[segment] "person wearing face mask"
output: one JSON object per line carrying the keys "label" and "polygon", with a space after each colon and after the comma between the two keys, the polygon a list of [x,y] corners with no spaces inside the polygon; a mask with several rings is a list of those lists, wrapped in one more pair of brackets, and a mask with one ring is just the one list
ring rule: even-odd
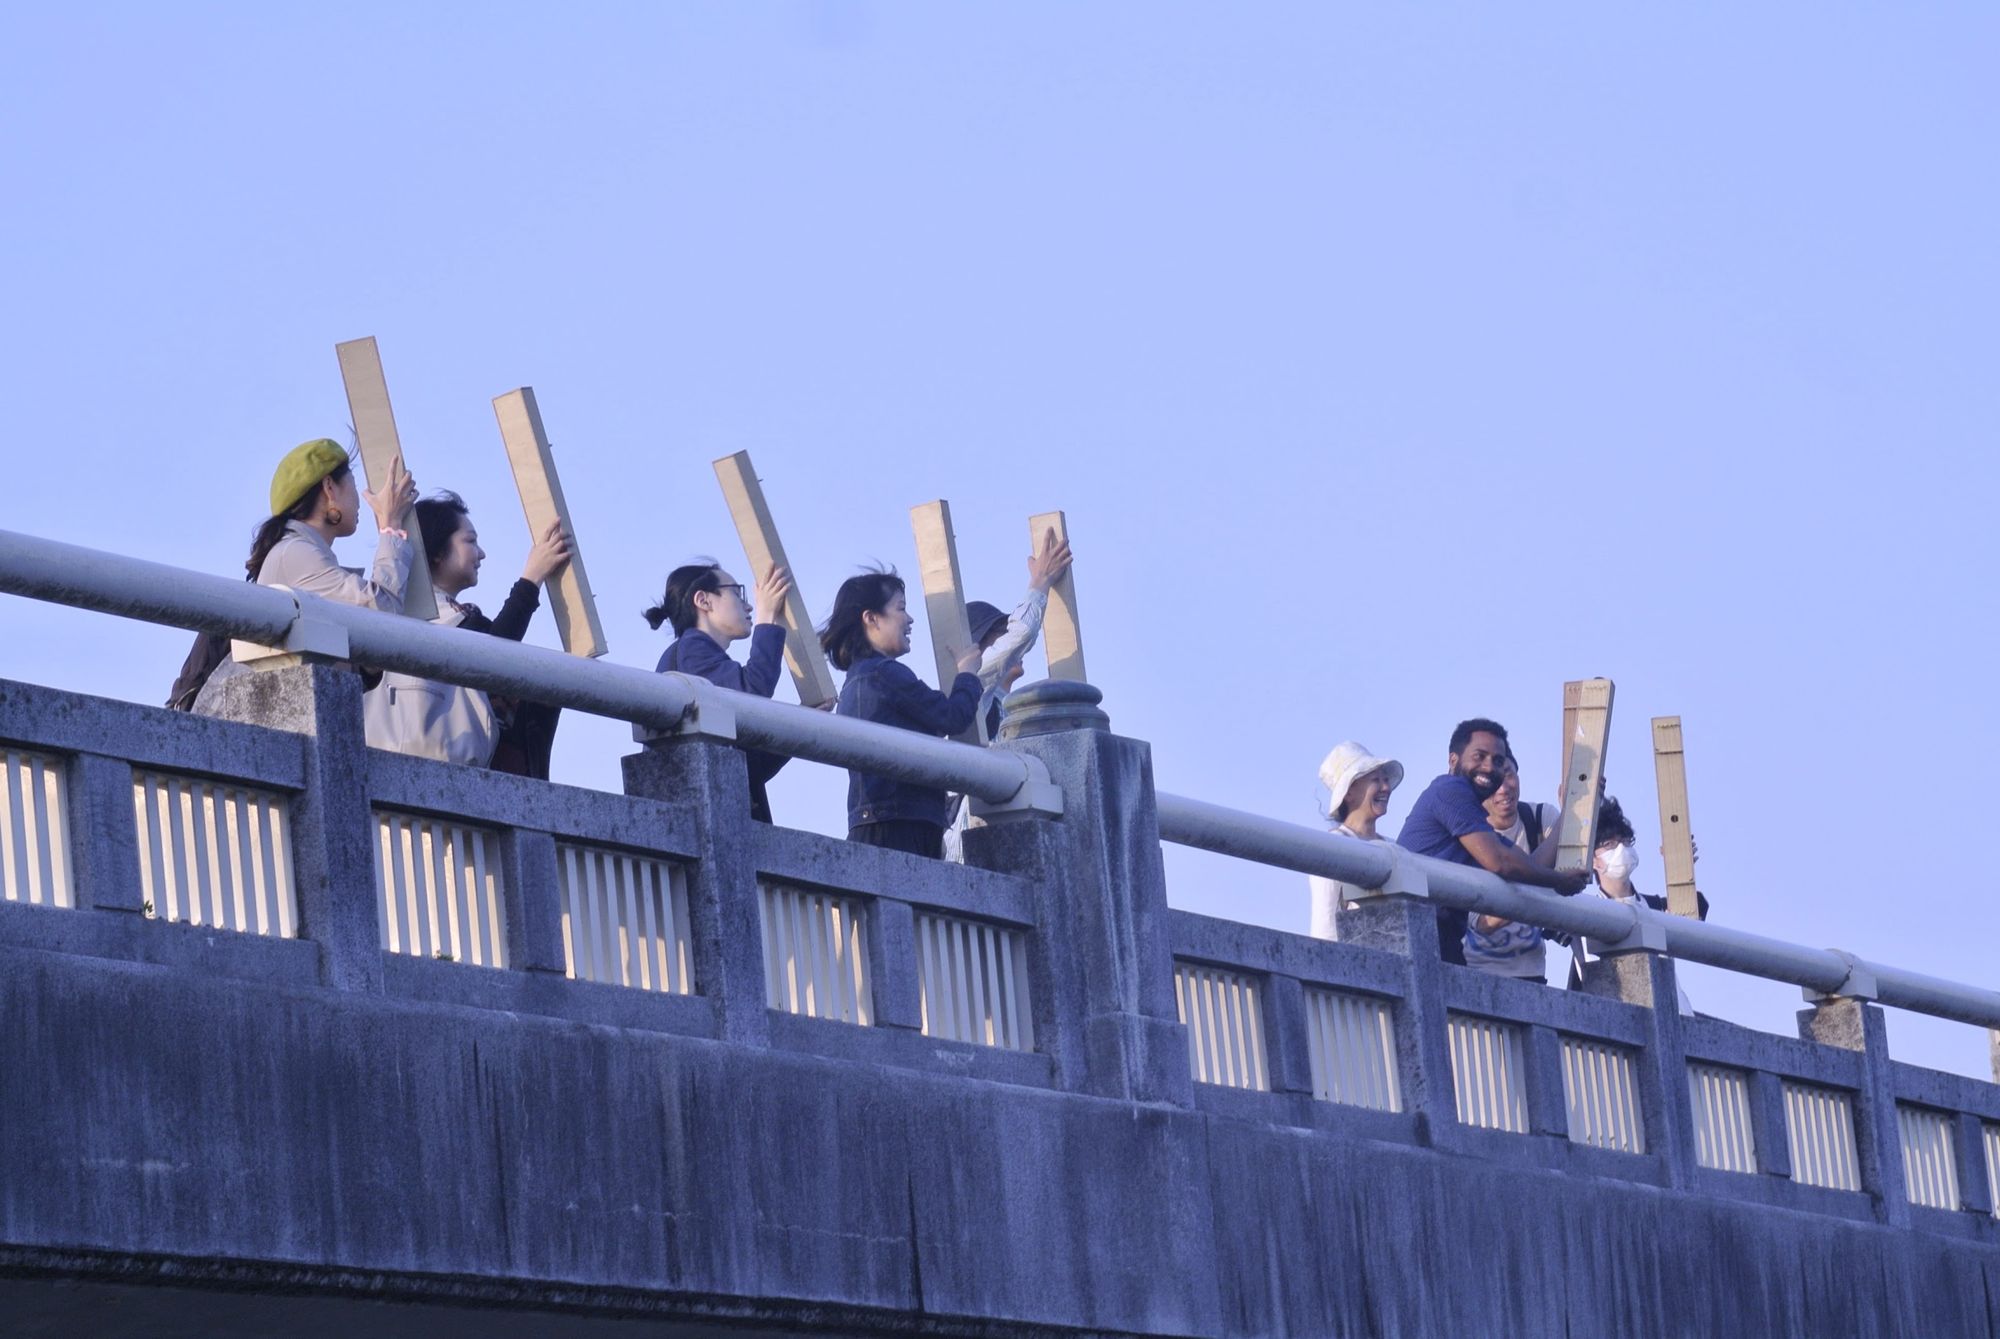
{"label": "person wearing face mask", "polygon": [[[1547,984],[1545,933],[1540,927],[1482,914],[1470,916],[1463,944],[1465,965],[1494,974]],[[1554,805],[1520,804],[1520,779],[1517,761],[1510,755],[1504,761],[1500,782],[1484,804],[1490,827],[1516,849],[1539,859],[1553,854],[1544,850],[1545,844],[1552,846],[1556,815]]]}
{"label": "person wearing face mask", "polygon": [[[671,571],[660,603],[642,614],[653,630],[668,621],[676,636],[656,666],[658,672],[684,672],[722,687],[771,699],[781,678],[786,632],[778,617],[793,583],[785,566],[773,566],[754,589],[754,613],[752,593],[709,559]],[[772,822],[766,784],[790,760],[784,755],[745,749],[752,819]],[[747,637],[751,643],[747,661],[740,665],[728,655],[726,647]]]}
{"label": "person wearing face mask", "polygon": [[[1635,897],[1655,911],[1667,911],[1667,900],[1664,896],[1639,893],[1632,881],[1640,862],[1636,847],[1636,832],[1616,797],[1605,796],[1599,807],[1593,869],[1597,884],[1592,894],[1616,901],[1624,901]],[[1578,939],[1569,980],[1570,989],[1579,989],[1582,983],[1582,965],[1586,955],[1591,956],[1586,941]],[[1697,890],[1698,918],[1705,921],[1709,908],[1708,899]],[[1679,1000],[1681,1013],[1692,1012],[1683,991]]]}
{"label": "person wearing face mask", "polygon": [[[1398,844],[1413,852],[1489,871],[1513,882],[1549,888],[1563,895],[1573,895],[1587,884],[1589,876],[1581,871],[1554,871],[1552,845],[1542,860],[1516,849],[1492,829],[1484,804],[1497,790],[1511,752],[1504,727],[1487,718],[1472,718],[1458,723],[1448,745],[1448,771],[1431,782],[1415,802],[1398,835]],[[1440,954],[1445,962],[1465,965],[1466,912],[1441,906],[1437,910]]]}
{"label": "person wearing face mask", "polygon": [[[556,708],[504,699],[498,706],[481,690],[391,671],[363,699],[365,733],[370,747],[474,767],[492,766],[504,735],[514,740],[507,753],[507,770],[547,778]],[[486,556],[464,500],[452,491],[442,491],[416,503],[414,509],[439,607],[436,624],[521,641],[540,603],[540,586],[568,561],[571,546],[559,523],[552,524],[531,547],[520,578],[514,583],[497,616],[488,618],[476,605],[458,598],[475,585]]]}
{"label": "person wearing face mask", "polygon": [[[898,660],[909,651],[913,619],[907,610],[904,582],[892,571],[869,571],[842,582],[831,613],[819,636],[830,661],[846,675],[838,697],[837,713],[945,738],[966,731],[975,720],[983,689],[977,671],[983,654],[974,646],[957,660],[958,673],[948,692],[931,689]],[[940,859],[950,806],[948,793],[943,789],[850,769],[848,803],[849,840]]]}
{"label": "person wearing face mask", "polygon": [[[1330,793],[1330,831],[1346,836],[1382,845],[1391,844],[1377,832],[1377,822],[1386,815],[1390,796],[1406,774],[1401,762],[1373,756],[1364,745],[1346,740],[1330,751],[1319,768],[1319,777]],[[1310,932],[1315,938],[1337,940],[1337,911],[1368,895],[1368,890],[1323,876],[1310,876],[1311,903]]]}

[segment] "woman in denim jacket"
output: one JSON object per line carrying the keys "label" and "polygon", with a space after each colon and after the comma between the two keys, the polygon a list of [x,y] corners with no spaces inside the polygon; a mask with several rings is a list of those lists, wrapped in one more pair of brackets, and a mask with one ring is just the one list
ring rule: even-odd
{"label": "woman in denim jacket", "polygon": [[[897,659],[909,652],[913,619],[907,610],[903,580],[892,572],[868,572],[848,579],[839,589],[832,614],[819,636],[833,664],[847,674],[837,702],[838,713],[945,738],[967,730],[975,719],[982,691],[978,670],[982,653],[974,646],[958,659],[958,673],[948,694],[929,687]],[[949,819],[949,798],[945,790],[849,769],[849,840],[935,858],[942,857],[944,831]]]}

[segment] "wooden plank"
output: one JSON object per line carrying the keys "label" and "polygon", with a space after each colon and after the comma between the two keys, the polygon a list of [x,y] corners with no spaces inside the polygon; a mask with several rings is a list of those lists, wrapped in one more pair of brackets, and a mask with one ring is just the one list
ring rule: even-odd
{"label": "wooden plank", "polygon": [[[917,550],[928,624],[941,690],[948,692],[959,671],[957,661],[973,645],[967,614],[948,501],[938,500],[911,508],[911,522]],[[978,720],[955,738],[973,744],[983,743]]]}
{"label": "wooden plank", "polygon": [[1689,820],[1682,725],[1679,716],[1652,718],[1654,757],[1669,912],[1694,919],[1699,916],[1698,899],[1694,877],[1694,853]]}
{"label": "wooden plank", "polygon": [[546,585],[555,621],[565,649],[572,655],[593,658],[607,654],[608,645],[583,563],[575,529],[532,388],[523,387],[494,398],[493,406],[527,521],[531,545],[557,521],[571,540],[571,557]]}
{"label": "wooden plank", "polygon": [[[370,492],[382,487],[392,461],[402,454],[375,337],[368,337],[336,344],[336,352],[344,382],[354,431]],[[438,611],[421,534],[411,515],[407,527],[414,554],[403,602],[404,613],[428,621],[436,619]]]}
{"label": "wooden plank", "polygon": [[[1048,661],[1050,679],[1087,681],[1077,608],[1073,565],[1052,587],[1041,634]],[[1051,528],[1061,543],[1069,541],[1065,512],[1058,511],[1030,517],[1031,552],[1039,553]]]}
{"label": "wooden plank", "polygon": [[[791,567],[747,451],[716,460],[713,466],[752,569],[751,582],[758,582],[775,566]],[[793,583],[781,615],[787,632],[786,659],[802,704],[816,707],[837,697],[831,669],[814,630],[796,570],[792,569]]]}
{"label": "wooden plank", "polygon": [[1597,815],[1614,693],[1612,680],[1597,678],[1564,684],[1564,716],[1567,732],[1564,750],[1566,759],[1556,869],[1590,871],[1594,854]]}

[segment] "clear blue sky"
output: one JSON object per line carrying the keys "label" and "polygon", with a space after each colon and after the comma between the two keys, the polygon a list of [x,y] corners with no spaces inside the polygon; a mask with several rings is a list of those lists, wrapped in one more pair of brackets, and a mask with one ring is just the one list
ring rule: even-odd
{"label": "clear blue sky", "polygon": [[[1991,425],[1996,419],[1998,13],[1984,6],[1761,6],[881,5],[828,2],[763,5],[17,6],[0,23],[0,240],[9,261],[0,354],[8,442],[4,526],[221,573],[239,571],[277,456],[303,438],[347,432],[334,342],[377,335],[414,474],[467,496],[493,559],[478,595],[496,605],[527,547],[489,399],[523,383],[538,391],[617,660],[651,667],[663,644],[638,618],[670,567],[698,553],[743,561],[708,462],[751,449],[816,615],[864,559],[915,567],[907,507],[948,497],[973,594],[1010,605],[1023,583],[1027,515],[1059,506],[1071,515],[1090,664],[1118,730],[1151,741],[1162,788],[1310,823],[1319,756],[1350,736],[1409,764],[1392,831],[1465,714],[1508,723],[1533,797],[1553,792],[1561,681],[1601,673],[1619,683],[1609,776],[1643,829],[1641,886],[1659,888],[1648,717],[1684,716],[1702,885],[1729,924],[1987,983],[2000,919],[1981,846],[1993,780]],[[188,636],[12,600],[0,606],[0,676],[160,701]],[[1176,905],[1304,931],[1303,877],[1170,850]],[[1797,991],[1693,968],[1686,984],[1700,1009],[1790,1032]],[[614,789],[627,728],[571,716],[558,743],[558,779]],[[1985,1075],[1986,1038],[1974,1029],[1893,1015],[1901,1058]],[[773,787],[783,821],[840,831],[844,777],[800,763]]]}

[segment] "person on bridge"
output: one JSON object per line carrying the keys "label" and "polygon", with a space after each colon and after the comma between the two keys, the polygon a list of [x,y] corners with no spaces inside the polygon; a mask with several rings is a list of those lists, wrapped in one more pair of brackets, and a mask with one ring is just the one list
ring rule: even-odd
{"label": "person on bridge", "polygon": [[[418,490],[398,455],[381,490],[362,495],[354,478],[347,451],[329,438],[305,441],[282,457],[270,487],[271,514],[256,530],[246,568],[249,579],[263,585],[280,585],[331,600],[400,614],[414,551],[405,528]],[[228,640],[205,634],[191,652],[169,704],[190,700],[194,711],[209,715],[216,686],[246,670],[228,654]],[[366,575],[341,567],[332,551],[333,540],[357,533],[363,496],[377,522],[378,536],[373,566]]]}
{"label": "person on bridge", "polygon": [[[363,698],[365,734],[370,747],[470,766],[485,767],[547,779],[558,707],[503,698],[497,703],[481,690],[389,671]],[[448,489],[416,503],[414,510],[439,608],[436,624],[521,641],[540,603],[539,588],[568,561],[572,546],[557,521],[531,545],[521,576],[513,585],[496,618],[457,598],[476,583],[485,554],[463,498]]]}
{"label": "person on bridge", "polygon": [[[1666,896],[1643,894],[1635,886],[1631,877],[1641,861],[1636,851],[1636,831],[1616,797],[1606,796],[1599,805],[1593,866],[1597,887],[1591,893],[1620,903],[1635,898],[1655,911],[1664,912],[1669,909]],[[1581,989],[1585,959],[1595,957],[1585,940],[1579,938],[1575,944],[1568,984],[1571,989]],[[1706,921],[1709,909],[1708,898],[1697,889],[1697,918]],[[1680,1013],[1691,1014],[1692,1010],[1684,991],[1679,991]]]}
{"label": "person on bridge", "polygon": [[[1488,718],[1472,718],[1458,723],[1448,742],[1448,772],[1434,779],[1417,799],[1398,836],[1398,844],[1412,852],[1493,872],[1513,882],[1549,888],[1565,896],[1577,893],[1588,883],[1589,875],[1581,871],[1556,871],[1551,867],[1555,848],[1548,847],[1545,861],[1516,849],[1493,830],[1484,804],[1500,786],[1507,760],[1512,757],[1505,728]],[[1437,910],[1440,955],[1446,962],[1465,965],[1464,941],[1468,920],[1465,911],[1441,906]]]}
{"label": "person on bridge", "polygon": [[[977,671],[983,655],[971,647],[956,662],[959,671],[948,693],[931,689],[898,659],[908,653],[914,619],[907,611],[904,581],[892,571],[870,571],[847,579],[838,590],[832,612],[819,637],[832,663],[846,674],[838,699],[837,713],[937,736],[956,736],[973,726],[983,690]],[[848,803],[849,840],[942,859],[944,831],[949,817],[949,795],[944,789],[850,769]]]}
{"label": "person on bridge", "polygon": [[[1331,832],[1380,845],[1391,844],[1377,832],[1377,822],[1386,815],[1390,795],[1403,779],[1406,771],[1399,761],[1376,757],[1364,745],[1347,740],[1334,747],[1320,765],[1319,778],[1329,791]],[[1310,933],[1319,939],[1337,940],[1337,912],[1371,891],[1320,875],[1309,876],[1311,893]]]}
{"label": "person on bridge", "polygon": [[[1470,915],[1463,946],[1466,965],[1489,973],[1547,984],[1545,932],[1539,927],[1500,916]],[[1504,761],[1500,782],[1484,804],[1490,826],[1515,849],[1541,859],[1546,855],[1552,860],[1556,829],[1554,805],[1520,804],[1520,778],[1517,760],[1510,754]]]}
{"label": "person on bridge", "polygon": [[[774,565],[754,589],[754,613],[752,593],[711,559],[676,568],[669,574],[661,601],[642,615],[654,630],[668,621],[676,637],[659,659],[657,672],[685,672],[727,689],[772,699],[782,674],[787,631],[779,618],[792,583],[787,568]],[[772,823],[766,783],[790,760],[784,755],[745,749],[749,777],[750,813],[755,821]],[[747,637],[751,643],[747,662],[740,664],[727,655],[727,647]]]}

